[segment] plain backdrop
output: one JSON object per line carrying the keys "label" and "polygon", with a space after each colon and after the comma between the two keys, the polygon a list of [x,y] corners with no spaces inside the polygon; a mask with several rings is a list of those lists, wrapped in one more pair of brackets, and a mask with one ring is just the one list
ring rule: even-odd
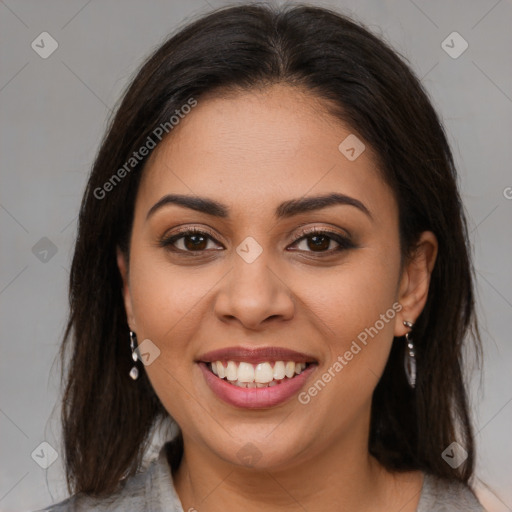
{"label": "plain backdrop", "polygon": [[[55,361],[67,312],[67,281],[76,227],[76,218],[86,179],[113,108],[142,59],[188,20],[227,3],[213,0],[83,1],[0,0],[0,106],[1,110],[0,253],[0,318],[1,332],[0,371],[0,511],[32,510],[66,498],[60,446],[58,366]],[[476,267],[478,299],[485,352],[484,371],[473,374],[471,391],[478,453],[477,493],[489,511],[512,511],[511,427],[512,423],[512,346],[510,339],[512,308],[512,227],[512,139],[512,2],[508,0],[436,1],[416,0],[334,0],[312,3],[335,8],[366,24],[370,29],[390,42],[408,61],[423,82],[443,120],[458,164],[462,195],[468,215]],[[44,452],[48,464],[52,453],[46,442],[55,450],[58,459],[46,469],[40,466],[37,455]],[[59,45],[50,56],[44,54]]]}

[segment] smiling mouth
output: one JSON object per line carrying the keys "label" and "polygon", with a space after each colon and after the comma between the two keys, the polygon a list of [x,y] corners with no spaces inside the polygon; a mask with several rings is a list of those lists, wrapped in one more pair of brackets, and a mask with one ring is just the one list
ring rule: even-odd
{"label": "smiling mouth", "polygon": [[234,386],[242,388],[264,388],[276,386],[291,380],[302,373],[308,367],[315,364],[311,362],[278,361],[272,362],[268,361],[255,364],[241,361],[222,361],[205,362],[207,368],[220,379],[225,381]]}

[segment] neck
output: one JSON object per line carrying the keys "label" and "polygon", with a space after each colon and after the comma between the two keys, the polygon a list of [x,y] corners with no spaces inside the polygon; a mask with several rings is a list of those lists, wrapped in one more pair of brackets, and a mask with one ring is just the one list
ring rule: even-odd
{"label": "neck", "polygon": [[338,512],[342,510],[367,512],[394,508],[403,512],[415,512],[421,490],[422,476],[420,472],[403,473],[398,475],[390,473],[367,451],[367,438],[363,435],[357,439],[341,440],[336,443],[328,442],[311,457],[296,455],[295,460],[285,467],[247,468],[222,459],[212,452],[200,447],[184,436],[184,453],[181,463],[174,476],[174,485],[185,510],[196,510],[202,512],[225,512],[227,503],[229,510],[243,510],[248,512],[266,510],[285,510],[290,511],[317,510]]}

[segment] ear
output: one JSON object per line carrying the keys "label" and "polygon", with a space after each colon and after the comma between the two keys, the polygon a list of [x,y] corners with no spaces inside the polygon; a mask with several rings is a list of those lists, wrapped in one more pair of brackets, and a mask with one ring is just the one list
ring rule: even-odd
{"label": "ear", "polygon": [[421,313],[427,301],[431,275],[436,260],[438,249],[438,244],[436,236],[431,231],[425,231],[421,235],[416,247],[413,253],[410,257],[403,270],[399,288],[399,295],[398,299],[403,308],[397,316],[398,321],[395,325],[395,337],[403,336],[410,330],[403,325],[403,321],[409,321],[414,324],[416,320]]}
{"label": "ear", "polygon": [[123,289],[122,291],[127,319],[130,330],[136,331],[136,324],[133,312],[133,307],[131,298],[131,294],[129,285],[128,264],[127,257],[123,251],[117,246],[117,265],[119,269],[121,276],[123,285]]}

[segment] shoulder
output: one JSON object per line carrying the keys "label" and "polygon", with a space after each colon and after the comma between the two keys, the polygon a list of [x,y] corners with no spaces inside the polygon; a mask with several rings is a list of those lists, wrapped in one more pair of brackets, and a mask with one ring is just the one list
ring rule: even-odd
{"label": "shoulder", "polygon": [[442,512],[486,512],[473,492],[470,487],[458,481],[450,481],[442,479],[430,474],[424,474],[424,480],[420,500],[418,504],[417,512],[431,512],[435,511]]}
{"label": "shoulder", "polygon": [[50,506],[39,512],[79,512],[93,510],[100,512],[111,512],[131,509],[136,510],[145,511],[148,506],[148,495],[147,488],[151,485],[152,475],[154,471],[154,463],[153,461],[146,471],[137,474],[128,478],[121,483],[121,487],[114,493],[104,498],[91,497],[82,493],[76,494],[56,504]]}
{"label": "shoulder", "polygon": [[145,470],[122,481],[118,490],[114,493],[104,498],[91,497],[81,493],[72,496],[60,502],[35,512],[83,512],[93,510],[99,512],[118,512],[130,510],[136,510],[140,512],[162,512],[166,510],[174,512],[184,512],[173,485],[171,472],[166,457],[166,444],[161,449],[157,458],[153,460]]}

